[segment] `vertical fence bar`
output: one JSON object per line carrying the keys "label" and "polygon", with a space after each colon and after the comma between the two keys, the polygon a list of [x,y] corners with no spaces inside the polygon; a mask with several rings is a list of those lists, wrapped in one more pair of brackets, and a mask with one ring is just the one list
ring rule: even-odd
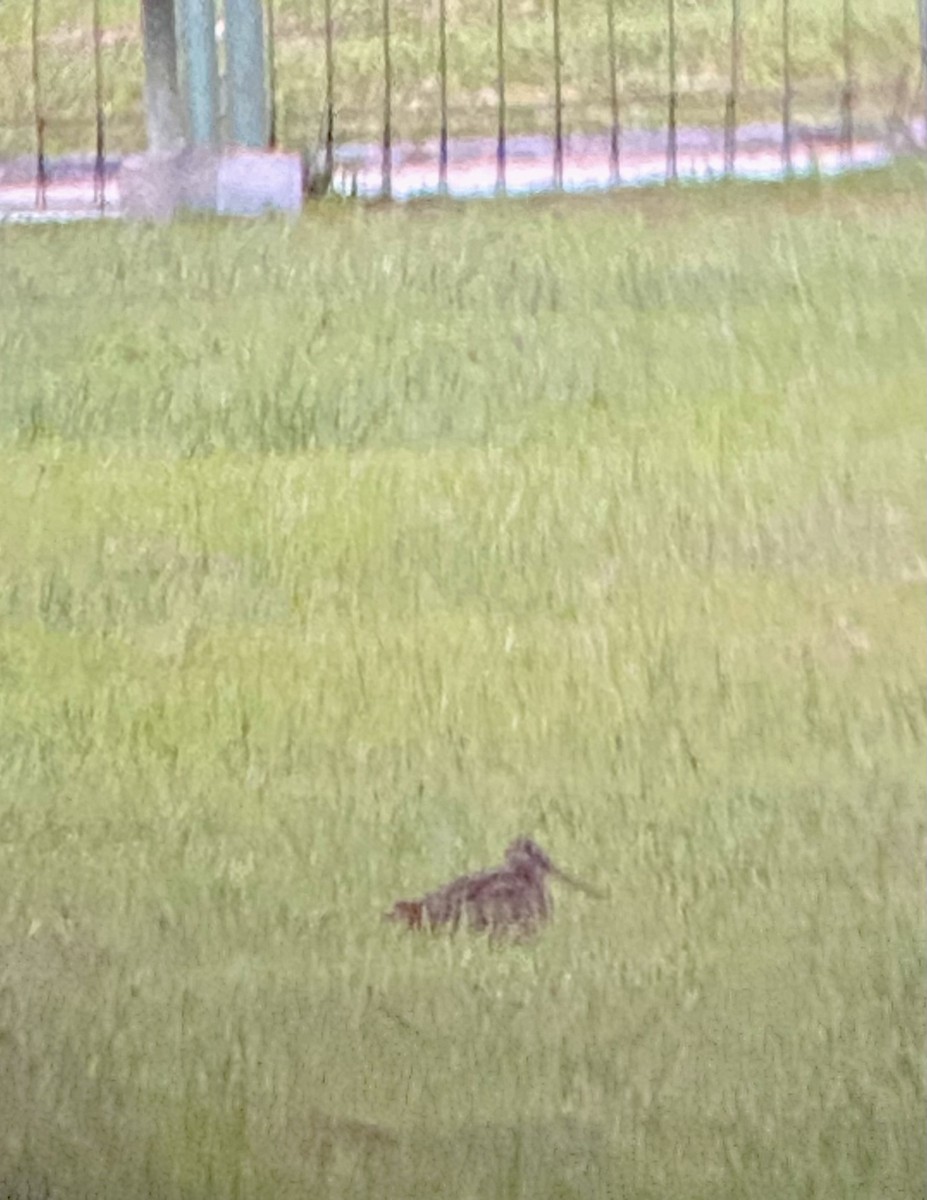
{"label": "vertical fence bar", "polygon": [[438,64],[440,115],[439,152],[439,194],[446,195],[448,188],[448,111],[447,88],[447,19],[446,0],[439,0],[439,31]]}
{"label": "vertical fence bar", "polygon": [[919,81],[922,95],[923,115],[927,123],[927,0],[919,0],[918,7],[920,46],[920,77]]}
{"label": "vertical fence bar", "polygon": [[505,83],[505,43],[504,0],[497,0],[496,18],[497,46],[497,89],[498,111],[497,148],[496,158],[497,162],[496,191],[500,194],[504,194],[506,189],[506,106]]}
{"label": "vertical fence bar", "polygon": [[219,129],[218,97],[219,93],[214,0],[183,0],[181,7],[183,13],[184,89],[188,128],[190,140],[197,147],[214,146],[218,143]]}
{"label": "vertical fence bar", "polygon": [[[921,90],[921,113],[925,121],[925,135],[927,135],[927,0],[918,0],[918,9],[920,62],[919,83]],[[909,124],[908,129],[909,136],[913,132]]]}
{"label": "vertical fence bar", "polygon": [[227,136],[234,145],[265,149],[268,143],[268,114],[265,51],[264,6],[262,0],[225,0],[225,19]]}
{"label": "vertical fence bar", "polygon": [[790,0],[782,0],[782,73],[783,83],[782,106],[782,162],[785,175],[790,176],[792,172],[792,104],[790,27]]}
{"label": "vertical fence bar", "polygon": [[677,180],[677,117],[678,101],[676,71],[676,17],[675,0],[668,0],[668,118],[667,151],[667,180],[671,182]]}
{"label": "vertical fence bar", "polygon": [[921,81],[922,87],[927,79],[927,0],[919,0],[918,8],[920,39],[920,65]]}
{"label": "vertical fence bar", "polygon": [[160,0],[141,0],[143,51],[145,69],[144,102],[148,148],[155,152],[177,149],[184,141],[181,94],[178,79],[178,58],[177,17],[174,4],[165,4]]}
{"label": "vertical fence bar", "polygon": [[557,191],[562,190],[563,184],[563,113],[561,35],[561,19],[560,0],[552,0],[552,21],[554,68],[554,151],[553,162],[554,186]]}
{"label": "vertical fence bar", "polygon": [[727,175],[733,174],[736,164],[737,120],[740,80],[740,9],[739,0],[731,0],[731,35],[730,76],[729,89],[726,97],[725,120],[724,168]]}
{"label": "vertical fence bar", "polygon": [[31,47],[32,60],[31,67],[33,94],[34,121],[36,138],[36,207],[41,210],[46,209],[47,170],[45,150],[45,120],[39,61],[40,0],[32,0]]}
{"label": "vertical fence bar", "polygon": [[324,168],[325,176],[329,181],[333,178],[334,164],[334,65],[333,26],[331,0],[324,1],[325,50],[325,129],[324,133],[325,151]]}
{"label": "vertical fence bar", "polygon": [[842,154],[846,160],[852,159],[854,144],[854,112],[855,92],[854,69],[852,50],[852,23],[851,0],[843,0],[843,61],[844,77],[841,98],[841,142]]}
{"label": "vertical fence bar", "polygon": [[611,116],[610,139],[610,172],[613,182],[620,183],[620,118],[617,55],[615,29],[614,0],[606,0],[607,42],[610,82],[610,106]]}
{"label": "vertical fence bar", "polygon": [[103,93],[102,47],[102,28],[100,8],[100,0],[93,0],[92,12],[93,32],[94,67],[95,121],[94,202],[99,204],[100,211],[105,211],[106,199],[105,128],[105,119]]}
{"label": "vertical fence bar", "polygon": [[269,105],[268,122],[268,147],[273,150],[277,148],[278,142],[277,76],[275,46],[275,15],[274,0],[266,0],[267,56],[268,100]]}
{"label": "vertical fence bar", "polygon": [[389,199],[392,195],[392,128],[391,119],[392,97],[392,76],[390,46],[390,0],[382,0],[383,30],[384,103],[381,178],[381,191],[384,198]]}

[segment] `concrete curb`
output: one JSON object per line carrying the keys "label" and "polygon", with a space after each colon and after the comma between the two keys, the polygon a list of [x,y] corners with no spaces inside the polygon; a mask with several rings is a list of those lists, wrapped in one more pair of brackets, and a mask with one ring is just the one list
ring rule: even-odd
{"label": "concrete curb", "polygon": [[131,218],[166,222],[182,211],[212,212],[224,215],[254,216],[271,210],[296,215],[301,211],[303,199],[303,170],[300,155],[249,150],[218,152],[207,149],[186,149],[178,152],[150,153],[128,157],[123,162],[117,179],[122,213]]}

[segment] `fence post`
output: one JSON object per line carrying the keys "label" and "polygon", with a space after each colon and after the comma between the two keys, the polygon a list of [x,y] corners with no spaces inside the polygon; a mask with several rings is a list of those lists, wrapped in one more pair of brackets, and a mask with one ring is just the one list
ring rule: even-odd
{"label": "fence post", "polygon": [[34,124],[36,137],[36,207],[43,211],[46,207],[46,196],[47,180],[45,146],[45,121],[39,61],[40,57],[39,46],[40,0],[33,0],[32,5],[31,40],[31,72],[32,76]]}
{"label": "fence post", "polygon": [[334,169],[334,63],[333,28],[331,0],[326,0],[324,5],[326,90],[325,97],[325,164],[324,169],[327,180],[331,181]]}
{"label": "fence post", "polygon": [[852,51],[852,25],[851,0],[843,0],[843,56],[844,78],[841,100],[841,135],[842,153],[846,159],[852,159],[854,140],[854,120],[853,111],[855,99],[855,88]]}
{"label": "fence post", "polygon": [[927,78],[927,0],[919,0],[920,53],[921,80],[922,86]]}
{"label": "fence post", "polygon": [[922,92],[924,108],[923,115],[927,123],[927,0],[919,0],[920,56],[920,85]]}
{"label": "fence post", "polygon": [[215,34],[215,13],[214,0],[183,0],[183,39],[185,55],[185,94],[190,141],[196,146],[214,146],[218,140],[218,73]]}
{"label": "fence post", "polygon": [[920,86],[922,90],[924,105],[924,117],[927,122],[927,0],[919,0],[918,6],[920,39]]}
{"label": "fence post", "polygon": [[265,81],[263,13],[261,0],[225,0],[227,65],[226,77],[229,114],[229,140],[236,145],[263,149],[267,144],[267,111]]}
{"label": "fence post", "polygon": [[505,82],[505,45],[504,0],[497,0],[496,13],[497,49],[497,89],[498,111],[497,146],[496,158],[497,162],[497,170],[496,189],[498,194],[504,194],[506,189],[506,105]]}
{"label": "fence post", "polygon": [[106,196],[105,152],[105,117],[103,103],[102,36],[100,0],[93,0],[92,14],[93,28],[95,111],[95,132],[96,136],[94,178],[94,200],[99,203],[101,211],[105,210]]}
{"label": "fence post", "polygon": [[675,0],[668,0],[668,85],[669,91],[667,157],[667,181],[677,180],[677,107],[678,103],[676,73],[676,25]]}
{"label": "fence post", "polygon": [[610,171],[614,183],[620,182],[620,119],[617,58],[614,13],[614,0],[606,0],[608,55],[610,78],[610,98],[611,118],[610,141]]}
{"label": "fence post", "polygon": [[448,121],[447,98],[447,21],[446,0],[439,0],[439,48],[438,63],[440,106],[439,165],[439,194],[446,195],[448,188],[447,178],[448,172]]}
{"label": "fence post", "polygon": [[157,152],[174,149],[183,142],[183,121],[177,70],[177,43],[173,0],[142,0],[141,11],[144,61],[145,67],[145,107],[148,145],[150,150]]}
{"label": "fence post", "polygon": [[561,39],[560,0],[552,0],[553,51],[554,59],[554,89],[555,117],[554,140],[554,161],[553,165],[555,190],[562,190],[563,184],[562,72]]}
{"label": "fence post", "polygon": [[275,51],[276,37],[274,0],[266,0],[268,95],[269,108],[268,121],[268,144],[271,149],[276,149],[278,141],[277,84],[276,57]]}
{"label": "fence post", "polygon": [[782,108],[782,157],[784,172],[787,178],[792,173],[791,130],[791,107],[792,101],[790,43],[790,0],[782,0],[782,63],[783,85]]}
{"label": "fence post", "polygon": [[390,47],[390,0],[383,0],[382,6],[383,22],[384,105],[382,153],[381,184],[383,197],[389,199],[392,194],[392,156],[391,152],[392,142],[391,116],[392,82]]}
{"label": "fence post", "polygon": [[737,113],[739,94],[740,68],[740,23],[739,0],[731,0],[731,44],[730,81],[725,110],[725,144],[724,153],[726,174],[730,175],[734,172],[736,163],[737,122]]}

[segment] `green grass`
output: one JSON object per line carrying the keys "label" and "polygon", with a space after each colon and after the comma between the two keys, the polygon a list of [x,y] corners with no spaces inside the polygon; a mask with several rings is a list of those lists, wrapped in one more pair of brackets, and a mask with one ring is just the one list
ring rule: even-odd
{"label": "green grass", "polygon": [[[42,80],[49,149],[54,153],[94,145],[94,77],[90,0],[41,0]],[[851,5],[850,47],[860,120],[909,115],[919,62],[917,15],[912,0],[855,0]],[[318,139],[325,92],[324,9],[321,0],[280,0],[276,7],[279,136],[287,146],[313,146]],[[382,125],[382,0],[334,0],[338,138],[376,137]],[[452,129],[458,136],[495,130],[496,0],[448,0],[448,90]],[[679,120],[692,124],[721,124],[730,73],[730,0],[677,0]],[[438,128],[438,5],[395,0],[391,4],[394,137],[436,137]],[[795,121],[836,122],[844,73],[843,0],[790,0]],[[667,5],[649,0],[615,0],[615,22],[624,125],[660,125],[666,120]],[[553,94],[552,21],[550,0],[516,0],[506,9],[506,69],[510,132],[551,129]],[[586,131],[608,127],[610,85],[606,0],[573,0],[562,5],[562,63],[567,127]],[[107,32],[101,56],[110,148],[136,149],[144,143],[141,101],[142,69],[137,0],[101,0],[101,19]],[[781,104],[782,59],[781,0],[752,0],[741,5],[741,121],[778,120]],[[33,145],[30,39],[31,5],[22,1],[0,9],[0,154],[27,153]]]}
{"label": "green grass", "polygon": [[[923,1180],[924,832],[924,172],[900,169],[837,182],[669,190],[596,199],[370,208],[327,202],[300,221],[1,230],[0,584],[0,1196],[68,1198],[509,1197],[683,1200],[918,1197]],[[564,866],[606,890],[605,901],[561,892],[555,924],[529,947],[404,936],[379,920],[388,903],[495,859],[518,831],[534,834]]]}

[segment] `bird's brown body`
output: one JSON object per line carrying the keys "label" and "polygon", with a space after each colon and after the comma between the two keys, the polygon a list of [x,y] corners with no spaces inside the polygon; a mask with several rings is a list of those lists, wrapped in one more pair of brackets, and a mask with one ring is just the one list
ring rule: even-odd
{"label": "bird's brown body", "polygon": [[530,839],[518,838],[507,847],[504,865],[497,868],[460,877],[416,900],[399,900],[386,916],[413,929],[446,928],[455,932],[463,922],[472,930],[497,936],[505,934],[530,935],[551,918],[554,909],[549,889],[549,877],[554,876],[586,891],[592,890],[556,868],[544,851]]}

